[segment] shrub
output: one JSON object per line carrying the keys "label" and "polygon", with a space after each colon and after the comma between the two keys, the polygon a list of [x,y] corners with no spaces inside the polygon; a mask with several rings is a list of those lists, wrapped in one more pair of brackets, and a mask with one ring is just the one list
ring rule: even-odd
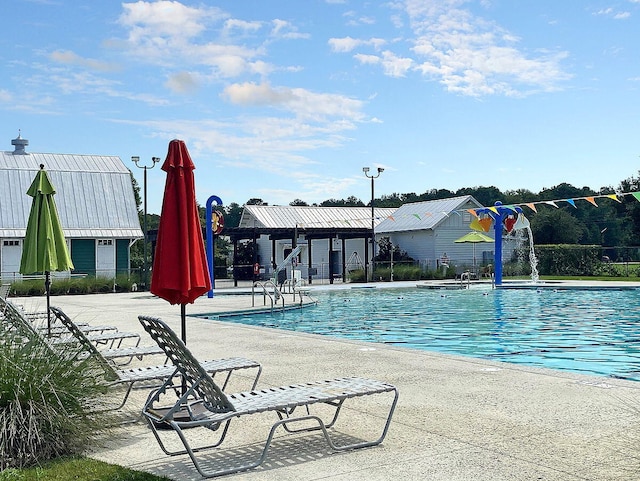
{"label": "shrub", "polygon": [[72,343],[55,350],[39,338],[26,341],[0,322],[0,470],[33,466],[60,456],[80,453],[105,430],[106,414],[91,413],[99,403],[106,388],[102,380],[103,371],[98,370],[92,357],[79,361],[75,359]]}
{"label": "shrub", "polygon": [[596,275],[599,269],[602,265],[601,256],[601,246],[553,245],[542,245],[535,248],[538,259],[538,270],[540,274],[547,275],[591,276]]}
{"label": "shrub", "polygon": [[362,269],[356,269],[349,272],[348,273],[348,278],[350,282],[366,282],[364,270]]}
{"label": "shrub", "polygon": [[[50,291],[51,295],[83,294],[96,293],[121,292],[129,292],[134,283],[140,283],[136,275],[118,274],[115,279],[106,277],[93,277],[89,276],[85,277],[61,278],[52,277]],[[11,284],[11,293],[18,297],[29,296],[41,296],[45,294],[44,279],[30,279],[28,280],[16,281]]]}
{"label": "shrub", "polygon": [[[419,280],[422,275],[422,271],[420,267],[415,265],[399,265],[393,267],[393,275],[394,281],[411,280]],[[377,268],[374,273],[374,278],[379,280],[381,278],[386,281],[390,281],[391,277],[391,267],[385,267],[383,268]]]}

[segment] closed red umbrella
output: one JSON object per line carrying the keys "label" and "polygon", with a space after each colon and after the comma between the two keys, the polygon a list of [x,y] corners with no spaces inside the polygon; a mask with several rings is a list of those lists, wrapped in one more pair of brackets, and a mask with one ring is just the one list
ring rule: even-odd
{"label": "closed red umbrella", "polygon": [[172,303],[181,305],[182,339],[186,344],[186,320],[185,304],[190,303],[211,289],[211,283],[195,196],[194,165],[183,140],[172,140],[169,144],[168,153],[162,168],[167,174],[160,220],[154,257],[150,292]]}

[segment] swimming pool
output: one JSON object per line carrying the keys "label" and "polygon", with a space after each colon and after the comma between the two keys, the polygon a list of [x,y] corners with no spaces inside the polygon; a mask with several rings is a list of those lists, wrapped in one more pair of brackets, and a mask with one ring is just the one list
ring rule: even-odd
{"label": "swimming pool", "polygon": [[640,380],[640,306],[637,289],[574,290],[532,289],[485,290],[481,289],[456,290],[398,289],[347,289],[313,293],[319,302],[313,307],[270,314],[239,315],[221,318],[226,321],[339,337],[520,364],[635,380]]}

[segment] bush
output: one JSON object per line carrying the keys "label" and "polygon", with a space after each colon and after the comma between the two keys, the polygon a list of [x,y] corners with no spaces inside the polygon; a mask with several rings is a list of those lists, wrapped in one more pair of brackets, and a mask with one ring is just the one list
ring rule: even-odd
{"label": "bush", "polygon": [[105,373],[97,368],[92,358],[76,361],[73,344],[68,344],[55,350],[39,338],[26,341],[7,328],[7,324],[0,324],[0,470],[33,466],[60,456],[80,453],[104,431],[105,415],[89,412],[95,408],[106,389],[102,377]]}
{"label": "bush", "polygon": [[[86,277],[58,278],[52,277],[51,282],[50,292],[52,296],[58,295],[77,294],[104,293],[113,292],[127,292],[131,291],[133,284],[139,284],[138,276],[131,276],[127,274],[119,274],[116,278],[98,277]],[[13,295],[21,297],[26,296],[41,296],[45,294],[44,279],[31,279],[27,280],[13,282],[11,286],[11,291]]]}
{"label": "bush", "polygon": [[538,258],[538,270],[541,275],[589,276],[597,275],[599,270],[602,266],[601,255],[601,246],[557,245],[544,245],[535,247],[536,255]]}
{"label": "bush", "polygon": [[366,282],[364,269],[356,269],[349,272],[348,273],[348,280],[351,282]]}
{"label": "bush", "polygon": [[[394,281],[413,280],[419,280],[422,275],[422,271],[419,266],[411,265],[399,265],[393,267],[393,275]],[[374,272],[374,278],[378,280],[381,278],[386,281],[391,281],[391,267],[385,267],[383,268],[377,268]]]}

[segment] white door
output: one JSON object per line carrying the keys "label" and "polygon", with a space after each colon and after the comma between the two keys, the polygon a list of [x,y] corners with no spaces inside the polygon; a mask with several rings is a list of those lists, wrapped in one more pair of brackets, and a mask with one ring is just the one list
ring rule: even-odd
{"label": "white door", "polygon": [[5,238],[2,243],[0,255],[0,276],[4,281],[22,278],[18,271],[19,271],[22,249],[21,240],[15,239],[10,240]]}
{"label": "white door", "polygon": [[96,276],[101,277],[114,278],[116,269],[115,243],[113,239],[98,239],[96,254]]}

